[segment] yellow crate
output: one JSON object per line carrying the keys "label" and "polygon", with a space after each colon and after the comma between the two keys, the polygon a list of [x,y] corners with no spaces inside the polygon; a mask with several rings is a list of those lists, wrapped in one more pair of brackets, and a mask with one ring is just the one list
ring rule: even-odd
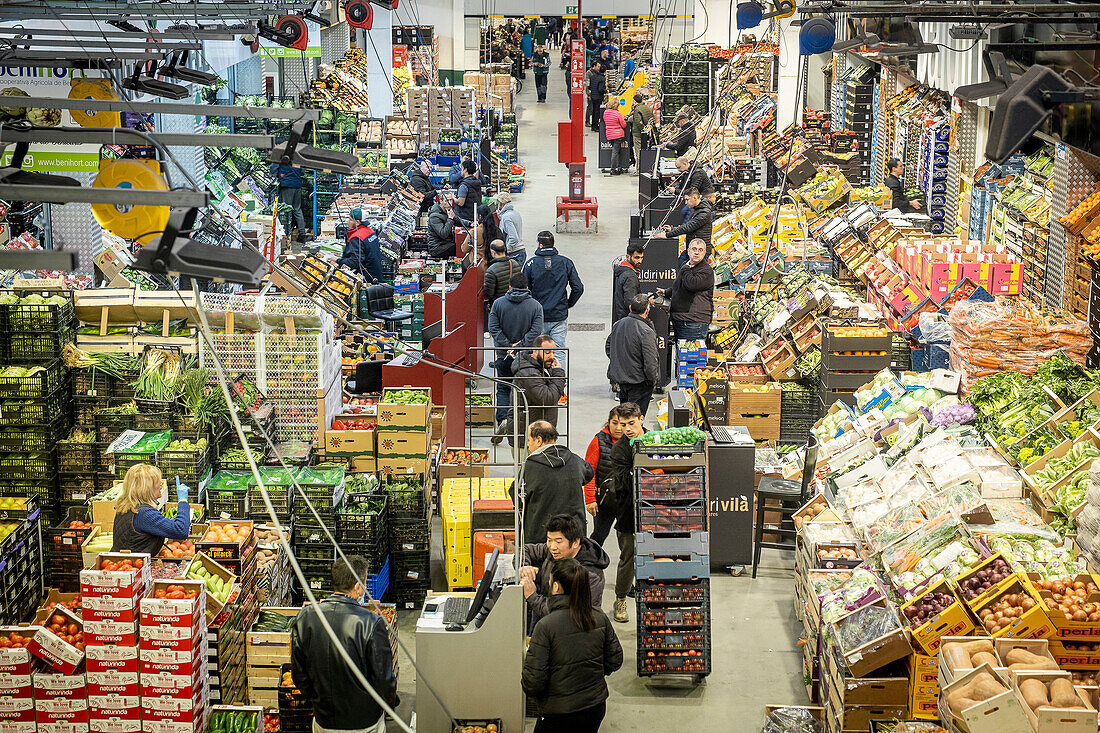
{"label": "yellow crate", "polygon": [[481,478],[478,487],[478,498],[482,500],[508,500],[511,498],[508,493],[509,488],[512,482],[512,478]]}
{"label": "yellow crate", "polygon": [[447,554],[445,568],[449,590],[472,587],[473,583],[472,554],[468,549],[466,553]]}

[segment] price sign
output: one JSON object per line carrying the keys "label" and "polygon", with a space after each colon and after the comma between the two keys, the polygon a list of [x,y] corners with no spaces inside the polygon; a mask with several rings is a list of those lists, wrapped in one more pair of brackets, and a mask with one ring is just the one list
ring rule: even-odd
{"label": "price sign", "polygon": [[570,66],[571,82],[570,84],[571,94],[579,94],[583,95],[584,91],[585,46],[583,40],[573,40],[571,49]]}

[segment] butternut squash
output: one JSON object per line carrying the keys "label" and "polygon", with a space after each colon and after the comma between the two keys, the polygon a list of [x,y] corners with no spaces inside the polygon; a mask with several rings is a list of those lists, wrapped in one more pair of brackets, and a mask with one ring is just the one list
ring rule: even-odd
{"label": "butternut squash", "polygon": [[971,655],[964,649],[962,644],[958,643],[948,643],[942,645],[940,651],[948,667],[952,671],[971,668]]}
{"label": "butternut squash", "polygon": [[1022,681],[1019,688],[1021,694],[1030,708],[1034,711],[1043,706],[1049,706],[1050,704],[1046,685],[1040,680],[1036,679],[1027,679]]}
{"label": "butternut squash", "polygon": [[965,685],[951,692],[948,696],[948,703],[953,713],[961,716],[963,711],[974,705],[1004,692],[1006,688],[991,675],[987,673],[981,673],[972,679]]}
{"label": "butternut squash", "polygon": [[972,656],[971,662],[973,667],[977,667],[983,664],[987,664],[992,667],[1000,667],[1001,665],[996,656],[988,652],[980,652]]}
{"label": "butternut squash", "polygon": [[1052,681],[1050,685],[1050,693],[1051,703],[1054,707],[1065,708],[1077,708],[1082,707],[1081,702],[1074,689],[1071,680],[1064,678],[1059,678]]}
{"label": "butternut squash", "polygon": [[1034,670],[1044,670],[1057,671],[1059,668],[1056,662],[1052,659],[1032,653],[1024,649],[1015,648],[1007,652],[1006,659],[1009,669],[1017,671]]}
{"label": "butternut squash", "polygon": [[994,647],[992,641],[984,639],[965,642],[954,642],[972,656],[980,652],[994,653]]}

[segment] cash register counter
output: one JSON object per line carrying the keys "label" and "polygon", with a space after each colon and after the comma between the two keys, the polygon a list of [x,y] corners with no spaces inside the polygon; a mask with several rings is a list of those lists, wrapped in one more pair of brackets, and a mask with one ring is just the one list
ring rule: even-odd
{"label": "cash register counter", "polygon": [[446,631],[442,622],[443,614],[442,602],[434,613],[422,613],[416,627],[416,662],[421,671],[416,680],[416,708],[417,730],[422,733],[451,733],[451,722],[436,696],[442,699],[450,713],[458,720],[502,720],[502,731],[523,731],[525,702],[521,679],[525,639],[525,607],[521,585],[504,586],[480,629],[469,624],[463,631]]}

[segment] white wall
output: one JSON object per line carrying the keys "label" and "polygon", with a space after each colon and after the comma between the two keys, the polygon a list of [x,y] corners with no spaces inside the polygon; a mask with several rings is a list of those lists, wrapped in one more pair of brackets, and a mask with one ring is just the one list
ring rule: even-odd
{"label": "white wall", "polygon": [[463,17],[467,3],[466,0],[416,0],[416,4],[400,3],[394,19],[394,25],[433,25],[439,48],[439,69],[465,69],[465,44]]}

